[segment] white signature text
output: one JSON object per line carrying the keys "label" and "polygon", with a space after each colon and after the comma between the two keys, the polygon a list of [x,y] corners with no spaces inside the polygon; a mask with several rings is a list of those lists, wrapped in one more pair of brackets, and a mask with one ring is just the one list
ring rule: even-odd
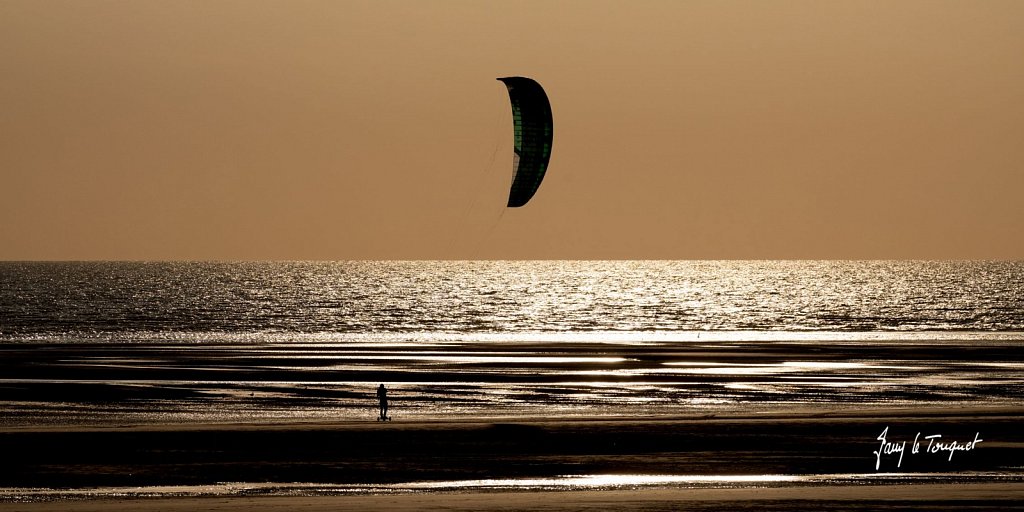
{"label": "white signature text", "polygon": [[[922,437],[919,431],[910,445],[910,455],[918,454],[921,450],[923,444],[927,442],[923,452],[930,454],[937,454],[943,452],[948,452],[947,461],[951,461],[957,451],[970,451],[974,449],[984,440],[980,438],[980,432],[976,433],[972,441],[944,440],[942,434],[933,434]],[[879,449],[872,452],[876,457],[876,471],[880,469],[882,456],[898,454],[897,468],[901,467],[904,457],[907,452],[908,440],[900,441],[890,440],[888,425],[876,439],[880,442]]]}

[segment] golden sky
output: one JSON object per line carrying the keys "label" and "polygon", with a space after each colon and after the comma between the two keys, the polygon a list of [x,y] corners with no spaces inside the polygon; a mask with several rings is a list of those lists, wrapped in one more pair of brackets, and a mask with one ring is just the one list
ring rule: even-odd
{"label": "golden sky", "polygon": [[[712,258],[954,258],[1023,259],[1024,243],[1024,2],[1016,1],[447,1],[3,1],[0,8],[0,259],[131,259]],[[504,209],[511,176],[511,116],[506,89],[495,77],[530,76],[546,87],[556,124],[549,175],[525,208]]]}

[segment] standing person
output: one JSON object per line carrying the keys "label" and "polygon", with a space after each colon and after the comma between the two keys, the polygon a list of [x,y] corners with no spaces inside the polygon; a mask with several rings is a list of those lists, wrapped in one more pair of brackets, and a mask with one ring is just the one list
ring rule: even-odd
{"label": "standing person", "polygon": [[377,396],[379,400],[380,413],[378,421],[385,421],[390,419],[387,415],[388,406],[387,395],[387,390],[382,382],[377,390]]}

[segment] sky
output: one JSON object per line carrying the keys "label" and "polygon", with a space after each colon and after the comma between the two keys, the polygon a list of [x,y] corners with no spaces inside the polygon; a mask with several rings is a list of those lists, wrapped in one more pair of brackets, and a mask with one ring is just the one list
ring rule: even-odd
{"label": "sky", "polygon": [[[0,260],[683,259],[1024,259],[1024,1],[557,1],[126,1],[2,0],[0,15]],[[543,84],[552,103],[555,136],[548,174],[533,200],[523,208],[504,208],[512,173],[511,112],[502,76],[528,76]]]}

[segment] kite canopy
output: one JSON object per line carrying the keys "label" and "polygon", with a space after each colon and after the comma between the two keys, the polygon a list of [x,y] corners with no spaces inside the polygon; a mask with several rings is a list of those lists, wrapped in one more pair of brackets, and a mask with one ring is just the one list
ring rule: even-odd
{"label": "kite canopy", "polygon": [[548,164],[552,147],[553,127],[552,115],[549,101],[542,87],[534,80],[522,77],[497,78],[506,85],[509,93],[513,115],[514,133],[514,147],[513,178],[507,207],[519,207],[525,205],[534,195],[544,177]]}

